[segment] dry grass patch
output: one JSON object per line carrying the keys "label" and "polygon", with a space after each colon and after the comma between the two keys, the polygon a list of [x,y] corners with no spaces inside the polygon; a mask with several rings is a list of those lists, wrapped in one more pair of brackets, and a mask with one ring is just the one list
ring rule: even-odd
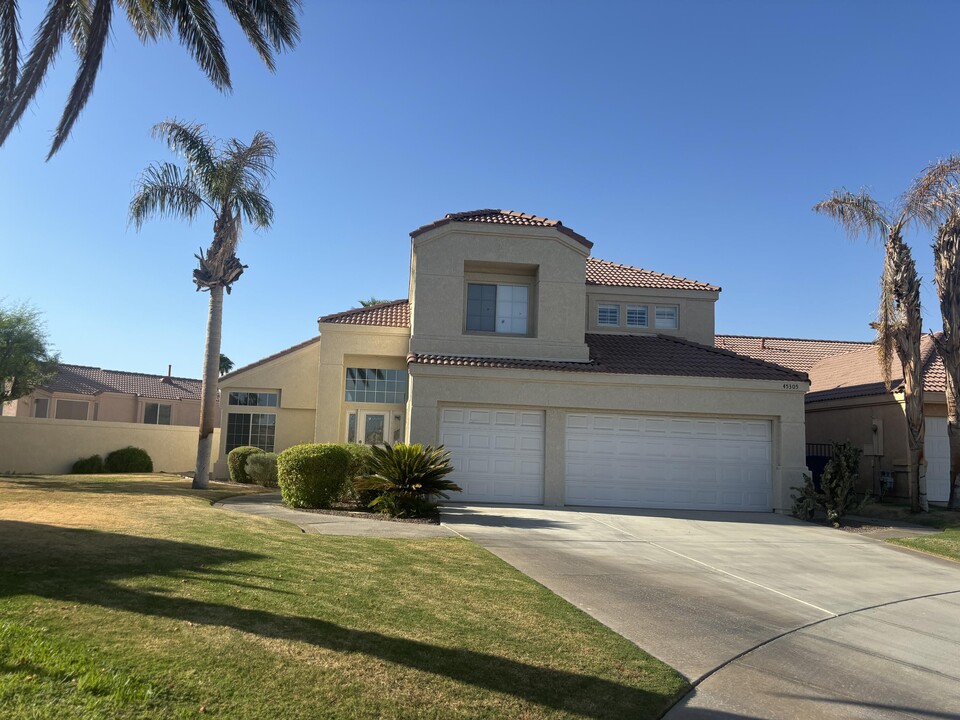
{"label": "dry grass patch", "polygon": [[250,489],[231,485],[195,493],[184,480],[166,477],[84,478],[0,479],[0,706],[10,718],[109,717],[194,717],[199,713],[227,718],[408,717],[657,717],[688,687],[679,675],[472,543],[455,538],[412,541],[306,535],[284,523],[210,508],[211,500]]}

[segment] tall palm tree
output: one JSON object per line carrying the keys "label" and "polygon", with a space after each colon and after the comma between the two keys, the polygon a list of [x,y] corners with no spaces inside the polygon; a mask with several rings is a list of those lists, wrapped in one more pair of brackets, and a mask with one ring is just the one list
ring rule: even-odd
{"label": "tall palm tree", "polygon": [[960,202],[960,155],[954,155],[928,166],[915,181],[907,196],[907,201],[917,214],[922,214],[929,225],[939,224],[933,247],[935,280],[943,324],[943,333],[933,336],[934,346],[945,367],[948,442],[950,451],[950,465],[948,507],[955,510],[960,504],[960,391]]}
{"label": "tall palm tree", "polygon": [[[17,0],[0,0],[0,147],[5,142],[34,98],[50,68],[54,63],[65,38],[69,37],[78,60],[77,74],[53,139],[48,159],[60,149],[90,96],[103,59],[103,52],[110,33],[115,4],[126,13],[127,19],[141,41],[145,43],[176,35],[214,85],[223,92],[231,89],[231,79],[222,38],[209,0],[50,0],[45,13],[38,26],[32,45],[21,67],[20,26]],[[299,38],[298,12],[302,0],[221,0],[265,63],[272,72],[275,68],[274,54],[294,46]]]}
{"label": "tall palm tree", "polygon": [[233,369],[234,365],[233,361],[227,356],[221,353],[220,355],[219,366],[218,370],[220,375],[224,375],[228,373]]}
{"label": "tall palm tree", "polygon": [[206,251],[196,256],[199,266],[192,273],[198,291],[210,292],[204,360],[198,451],[193,487],[203,489],[208,484],[214,425],[218,409],[216,399],[220,357],[223,297],[224,289],[228,293],[245,268],[236,256],[243,219],[258,228],[270,227],[273,217],[273,206],[265,194],[266,184],[271,177],[276,148],[270,136],[262,131],[255,134],[249,145],[232,138],[222,143],[210,136],[203,125],[168,120],[153,126],[154,137],[164,139],[172,150],[184,157],[185,167],[169,162],[152,164],[141,173],[130,207],[130,221],[139,229],[146,219],[156,216],[167,216],[190,220],[209,211],[213,217],[213,239]]}
{"label": "tall palm tree", "polygon": [[902,367],[904,382],[904,403],[907,431],[908,459],[908,480],[911,508],[914,512],[927,511],[924,447],[925,434],[920,343],[922,328],[920,296],[920,280],[909,248],[903,239],[903,233],[908,224],[924,217],[921,209],[904,200],[891,213],[865,192],[855,193],[838,189],[827,199],[814,206],[814,211],[833,217],[852,238],[862,235],[878,237],[884,242],[885,254],[878,321],[872,324],[877,333],[878,356],[884,380],[889,391],[891,384],[893,355],[897,355]]}

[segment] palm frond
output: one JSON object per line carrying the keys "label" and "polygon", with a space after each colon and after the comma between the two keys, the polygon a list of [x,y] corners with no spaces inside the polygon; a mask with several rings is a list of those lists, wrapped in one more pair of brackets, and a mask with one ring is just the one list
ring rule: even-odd
{"label": "palm frond", "polygon": [[814,205],[813,210],[818,213],[826,215],[836,220],[850,237],[855,238],[862,236],[874,237],[882,240],[890,231],[893,225],[881,205],[863,190],[856,194],[844,189],[834,190],[831,197]]}
{"label": "palm frond", "polygon": [[19,69],[20,36],[19,21],[19,13],[16,0],[0,0],[0,114],[12,94],[17,82]]}
{"label": "palm frond", "polygon": [[73,0],[69,25],[70,36],[77,58],[83,59],[92,22],[93,8],[90,0]]}
{"label": "palm frond", "polygon": [[273,176],[273,164],[277,151],[276,146],[271,136],[267,132],[257,131],[249,144],[245,144],[233,138],[228,141],[222,155],[223,169],[220,191],[225,199],[234,196],[238,190],[246,188],[262,189],[264,182]]}
{"label": "palm frond", "polygon": [[181,42],[188,50],[211,81],[219,90],[226,91],[232,89],[230,75],[223,44],[214,15],[207,0],[167,0],[176,23],[177,33]]}
{"label": "palm frond", "polygon": [[[300,30],[296,12],[302,8],[301,0],[247,0],[243,3],[247,6],[255,21],[268,38],[276,51],[282,51],[294,46],[300,40]],[[240,3],[244,0],[234,0]]]}
{"label": "palm frond", "polygon": [[955,154],[929,165],[917,176],[904,196],[902,203],[906,213],[929,226],[942,224],[949,215],[957,210],[960,205],[960,155]]}
{"label": "palm frond", "polygon": [[249,0],[223,0],[225,4],[269,70],[274,73],[276,69],[271,44],[266,35],[263,28],[251,8]]}
{"label": "palm frond", "polygon": [[174,119],[158,122],[151,130],[153,138],[164,140],[172,151],[184,156],[189,166],[200,175],[204,177],[215,172],[218,165],[216,144],[203,124],[182,122]]}
{"label": "palm frond", "polygon": [[35,96],[46,74],[59,51],[61,42],[71,17],[72,0],[51,0],[46,13],[35,34],[33,46],[21,70],[17,84],[12,94],[0,109],[0,147],[5,142],[9,135],[19,122],[23,114]]}
{"label": "palm frond", "polygon": [[205,200],[193,174],[188,170],[183,172],[177,165],[170,163],[153,164],[144,170],[137,182],[137,189],[130,204],[129,213],[130,222],[139,230],[146,219],[156,216],[181,217],[191,221],[203,207],[211,207]]}
{"label": "palm frond", "polygon": [[63,113],[56,129],[53,142],[47,157],[47,161],[57,152],[67,138],[80,113],[90,97],[103,57],[103,52],[109,33],[112,14],[113,0],[96,0],[90,22],[89,33],[86,39],[80,66]]}
{"label": "palm frond", "polygon": [[235,194],[234,203],[238,210],[238,217],[241,213],[256,228],[267,228],[272,224],[274,211],[271,201],[257,188],[244,188]]}
{"label": "palm frond", "polygon": [[147,0],[118,0],[118,5],[126,11],[128,20],[141,42],[152,41],[171,35],[172,24],[169,12],[157,7],[157,3]]}

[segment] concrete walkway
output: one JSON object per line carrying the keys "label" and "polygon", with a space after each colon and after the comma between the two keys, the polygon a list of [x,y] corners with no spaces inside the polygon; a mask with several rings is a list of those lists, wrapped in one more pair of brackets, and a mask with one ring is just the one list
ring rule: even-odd
{"label": "concrete walkway", "polygon": [[299,526],[305,533],[316,534],[392,538],[430,538],[455,536],[452,531],[440,525],[396,522],[356,517],[316,513],[292,509],[283,505],[279,492],[273,492],[228,498],[213,505],[217,507],[242,513],[281,520]]}
{"label": "concrete walkway", "polygon": [[443,522],[463,536],[472,539],[680,671],[696,685],[695,690],[666,715],[670,720],[712,718],[802,718],[806,720],[846,718],[960,718],[960,564],[893,547],[864,535],[823,528],[773,514],[549,509],[487,506],[448,506],[443,509]]}

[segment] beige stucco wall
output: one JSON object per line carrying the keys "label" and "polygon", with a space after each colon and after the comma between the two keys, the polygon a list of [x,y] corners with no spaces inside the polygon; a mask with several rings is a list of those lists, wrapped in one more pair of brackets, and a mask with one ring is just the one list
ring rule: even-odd
{"label": "beige stucco wall", "polygon": [[152,458],[155,471],[180,473],[193,471],[196,461],[198,434],[197,428],[112,422],[99,422],[11,417],[0,417],[0,472],[56,474],[69,472],[76,459],[96,454],[106,456],[109,452],[131,445],[143,448]]}
{"label": "beige stucco wall", "polygon": [[[276,413],[275,451],[279,452],[290,446],[314,440],[318,379],[318,370],[321,341],[317,341],[246,370],[241,370],[220,381],[222,424],[223,431],[218,442],[220,460],[214,465],[214,478],[223,479],[229,477],[226,462],[226,442],[227,414],[232,413]],[[262,407],[229,406],[229,395],[231,391],[279,392],[279,404],[278,408]]]}
{"label": "beige stucco wall", "polygon": [[[412,352],[497,357],[586,360],[590,357],[584,341],[585,283],[585,265],[588,249],[573,239],[551,228],[455,223],[437,228],[415,238],[412,244],[410,297],[413,336],[411,346]],[[475,269],[489,264],[491,273],[500,273],[506,265],[525,269],[535,275],[530,310],[532,336],[510,336],[494,333],[466,333],[465,328],[465,263]]]}
{"label": "beige stucco wall", "polygon": [[722,416],[771,420],[773,431],[773,500],[776,511],[787,512],[792,505],[790,488],[800,484],[806,471],[803,395],[809,384],[725,379],[601,374],[472,368],[451,366],[411,365],[411,396],[408,402],[407,441],[436,444],[439,431],[439,408],[444,405],[506,406],[546,411],[545,460],[545,504],[563,505],[565,480],[565,415],[567,411],[630,412],[649,414],[687,414],[703,416]]}
{"label": "beige stucco wall", "polygon": [[316,391],[316,424],[314,430],[315,442],[343,442],[346,438],[346,413],[350,409],[405,411],[403,405],[382,405],[367,403],[346,404],[345,399],[345,386],[346,368],[353,367],[387,369],[406,369],[406,358],[409,352],[410,340],[410,329],[336,324],[327,323],[320,326],[323,339],[319,359],[319,380]]}
{"label": "beige stucco wall", "polygon": [[[602,286],[587,286],[587,301],[586,324],[587,332],[593,333],[634,334],[660,334],[682,337],[698,343],[713,346],[715,337],[715,304],[719,293],[710,291],[646,290],[641,291],[634,288],[618,288]],[[620,327],[597,326],[597,303],[614,303],[620,305]],[[676,306],[678,310],[678,327],[674,330],[655,327],[655,307],[659,306]],[[626,327],[626,308],[628,304],[644,305],[648,307],[649,328]]]}
{"label": "beige stucco wall", "polygon": [[171,406],[171,425],[186,426],[197,428],[199,424],[200,403],[199,399],[170,400],[141,397],[127,393],[111,393],[107,392],[91,395],[36,390],[35,392],[9,404],[13,409],[12,414],[18,417],[32,417],[34,398],[45,398],[50,400],[49,417],[54,419],[56,412],[56,403],[59,399],[88,402],[87,420],[92,421],[113,422],[142,423],[146,403],[158,403]]}
{"label": "beige stucco wall", "polygon": [[[809,403],[806,408],[806,442],[813,443],[850,442],[863,450],[860,472],[861,478],[860,489],[878,493],[880,471],[894,472],[895,484],[890,497],[909,498],[907,478],[907,447],[906,426],[901,394],[899,399],[893,396],[875,396]],[[934,401],[924,403],[924,414],[928,417],[946,417],[945,400],[941,394],[933,397]]]}

